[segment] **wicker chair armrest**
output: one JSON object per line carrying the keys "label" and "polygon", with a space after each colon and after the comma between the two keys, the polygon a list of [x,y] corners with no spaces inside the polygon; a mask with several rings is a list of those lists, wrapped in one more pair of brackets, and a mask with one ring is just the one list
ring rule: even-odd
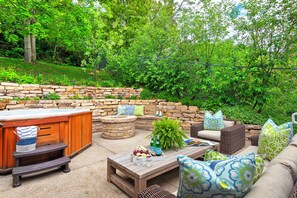
{"label": "wicker chair armrest", "polygon": [[252,147],[253,146],[258,146],[259,135],[254,135],[250,137]]}
{"label": "wicker chair armrest", "polygon": [[203,130],[204,128],[203,127],[203,123],[198,123],[200,124],[192,124],[190,128],[190,133],[191,137],[196,137],[197,139],[198,135],[198,132]]}
{"label": "wicker chair armrest", "polygon": [[176,196],[167,191],[163,189],[158,185],[155,184],[151,186],[138,193],[138,198],[176,198]]}
{"label": "wicker chair armrest", "polygon": [[235,133],[241,132],[245,130],[245,126],[242,124],[238,125],[234,125],[230,127],[225,128],[221,130],[221,135],[225,135],[229,136]]}
{"label": "wicker chair armrest", "polygon": [[231,155],[232,154],[245,146],[245,126],[242,124],[238,125],[236,125],[222,129],[221,131],[221,135],[220,150],[222,153]]}

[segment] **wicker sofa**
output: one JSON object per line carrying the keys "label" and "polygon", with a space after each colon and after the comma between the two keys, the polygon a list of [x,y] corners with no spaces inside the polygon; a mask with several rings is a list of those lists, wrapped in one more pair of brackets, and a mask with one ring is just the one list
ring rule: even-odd
{"label": "wicker sofa", "polygon": [[[246,194],[245,198],[261,198],[265,197],[274,198],[297,198],[297,139],[297,134],[293,138],[291,143],[280,153],[276,157],[270,161],[265,161],[265,165],[264,170],[262,175],[253,186],[251,190]],[[172,198],[176,196],[163,189],[157,185],[153,185],[143,191],[139,193],[139,198]],[[239,155],[243,155],[252,152],[257,152],[258,137],[253,137],[251,143],[253,144],[239,153]]]}
{"label": "wicker sofa", "polygon": [[230,155],[239,150],[245,146],[245,126],[242,124],[237,124],[233,121],[225,121],[224,119],[224,122],[225,128],[220,131],[216,131],[204,130],[203,125],[203,123],[191,125],[190,132],[192,137],[200,138],[220,142],[220,152],[225,154],[229,154]]}

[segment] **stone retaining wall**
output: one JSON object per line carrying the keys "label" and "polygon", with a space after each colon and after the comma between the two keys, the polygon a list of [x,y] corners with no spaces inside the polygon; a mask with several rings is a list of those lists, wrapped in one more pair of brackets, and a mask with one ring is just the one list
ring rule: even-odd
{"label": "stone retaining wall", "polygon": [[261,125],[251,125],[245,124],[246,138],[246,139],[250,139],[251,136],[255,135],[259,135],[262,127]]}
{"label": "stone retaining wall", "polygon": [[82,98],[86,97],[100,99],[106,98],[108,96],[113,96],[116,98],[122,97],[121,98],[139,97],[142,89],[125,88],[110,88],[106,87],[74,86],[68,86],[50,85],[28,84],[19,84],[15,83],[1,82],[0,85],[0,98],[5,99],[23,98],[27,97],[31,98],[36,97],[41,98],[46,95],[50,93],[55,93],[61,97],[61,99],[65,99],[73,97],[78,97]]}
{"label": "stone retaining wall", "polygon": [[[190,129],[190,124],[195,123],[199,123],[203,121],[204,111],[200,110],[195,106],[187,106],[180,103],[168,102],[164,100],[139,100],[117,99],[102,99],[109,96],[128,98],[132,96],[139,97],[142,89],[124,88],[111,88],[97,87],[75,86],[42,85],[23,84],[0,82],[0,110],[28,109],[37,108],[85,108],[90,109],[93,113],[93,132],[99,132],[102,128],[102,124],[100,118],[103,116],[116,114],[118,105],[130,104],[131,105],[145,105],[145,115],[154,115],[156,111],[162,111],[164,116],[175,119],[179,119],[182,123],[182,129],[189,131]],[[16,100],[12,100],[15,98],[23,98],[27,97],[31,98],[35,97],[40,98],[50,93],[56,93],[63,99],[59,100],[30,100],[26,101]],[[248,138],[252,135],[260,133],[261,126],[255,125],[246,125],[246,137]],[[136,124],[144,126],[145,125],[151,130],[152,126],[148,124],[153,121],[145,119]],[[80,100],[68,99],[79,95],[80,98],[87,97],[92,97],[97,99],[85,100]]]}
{"label": "stone retaining wall", "polygon": [[179,103],[167,102],[164,100],[136,100],[104,99],[82,100],[74,100],[66,99],[64,100],[30,100],[26,101],[16,100],[4,100],[0,101],[0,110],[30,109],[39,108],[85,108],[91,110],[93,113],[93,132],[97,132],[101,131],[102,126],[101,119],[102,116],[113,115],[117,115],[117,109],[118,105],[123,105],[127,104],[134,105],[145,105],[145,115],[154,115],[156,111],[162,111],[164,116],[175,119],[181,120],[181,124],[183,129],[189,131],[190,129],[190,124],[195,123],[200,123],[203,119],[204,111],[199,110],[196,106],[186,106]]}

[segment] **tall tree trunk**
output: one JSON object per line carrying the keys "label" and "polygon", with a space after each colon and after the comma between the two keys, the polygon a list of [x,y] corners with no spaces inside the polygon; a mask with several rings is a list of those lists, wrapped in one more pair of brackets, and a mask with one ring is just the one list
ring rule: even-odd
{"label": "tall tree trunk", "polygon": [[36,39],[35,35],[30,34],[32,35],[30,35],[31,41],[31,50],[32,62],[35,62],[36,60]]}
{"label": "tall tree trunk", "polygon": [[[28,34],[24,36],[24,41],[25,57],[25,62],[31,63],[32,58],[31,43],[31,36],[29,32]],[[25,21],[26,26],[30,26],[31,22],[29,19]]]}
{"label": "tall tree trunk", "polygon": [[28,35],[24,37],[24,41],[25,55],[25,62],[31,63],[32,58],[31,43],[31,37],[29,33]]}

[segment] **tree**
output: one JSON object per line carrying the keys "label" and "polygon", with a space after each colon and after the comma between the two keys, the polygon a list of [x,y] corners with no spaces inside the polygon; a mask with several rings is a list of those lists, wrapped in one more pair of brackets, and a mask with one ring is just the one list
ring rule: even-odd
{"label": "tree", "polygon": [[245,99],[253,103],[253,107],[261,111],[263,105],[267,99],[267,92],[272,86],[276,86],[274,78],[276,74],[275,70],[277,67],[286,68],[290,68],[289,62],[292,52],[296,51],[297,37],[296,19],[297,13],[296,3],[294,1],[280,0],[244,0],[241,5],[246,14],[237,15],[233,18],[238,32],[236,39],[247,47],[246,56],[247,67],[246,74],[250,78],[246,78],[247,82],[245,82],[247,93]]}
{"label": "tree", "polygon": [[54,46],[54,57],[57,45],[63,45],[69,48],[71,48],[81,42],[77,42],[77,40],[73,40],[74,37],[81,41],[81,36],[85,35],[83,29],[87,25],[84,21],[83,15],[83,11],[70,0],[54,0],[50,1],[40,0],[12,0],[10,1],[0,0],[1,11],[0,12],[1,17],[0,22],[1,25],[0,30],[10,42],[17,42],[22,35],[24,39],[25,62],[31,62],[36,60],[36,39],[43,39],[48,38],[48,41],[55,43]]}

